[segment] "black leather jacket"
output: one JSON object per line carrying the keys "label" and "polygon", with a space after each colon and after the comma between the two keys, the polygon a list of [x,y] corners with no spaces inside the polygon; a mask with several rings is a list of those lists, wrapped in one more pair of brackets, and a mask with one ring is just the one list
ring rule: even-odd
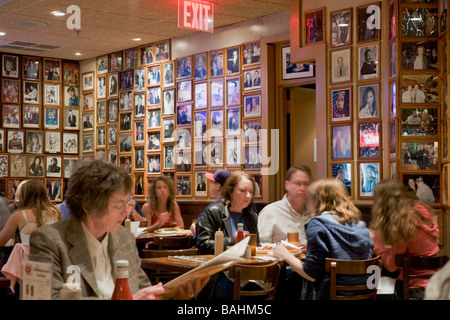
{"label": "black leather jacket", "polygon": [[[198,254],[214,254],[215,240],[215,232],[220,228],[224,234],[224,250],[226,250],[227,246],[234,245],[234,237],[232,233],[231,217],[227,205],[220,203],[209,207],[201,216],[198,222],[197,238]],[[259,245],[259,236],[257,224],[257,213],[252,209],[247,208],[243,210],[243,214],[250,233],[257,234],[257,242]]]}

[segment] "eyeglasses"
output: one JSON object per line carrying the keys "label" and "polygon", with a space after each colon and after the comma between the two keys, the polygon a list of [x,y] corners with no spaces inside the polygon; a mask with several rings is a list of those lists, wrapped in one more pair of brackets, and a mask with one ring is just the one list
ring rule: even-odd
{"label": "eyeglasses", "polygon": [[135,204],[135,199],[131,195],[128,199],[120,203],[121,204],[110,206],[113,208],[118,210],[122,210],[124,206],[124,205],[128,205],[130,211]]}

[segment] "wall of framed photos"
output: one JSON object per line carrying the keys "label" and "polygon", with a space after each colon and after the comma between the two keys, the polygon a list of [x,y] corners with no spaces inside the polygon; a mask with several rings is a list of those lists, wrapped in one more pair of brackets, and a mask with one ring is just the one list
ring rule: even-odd
{"label": "wall of framed photos", "polygon": [[80,64],[75,61],[0,53],[2,65],[1,78],[1,105],[2,123],[0,131],[0,194],[10,200],[14,199],[15,191],[20,181],[28,179],[36,179],[42,182],[46,188],[51,201],[60,202],[63,198],[63,187],[79,157],[80,103],[80,90],[79,86],[80,74]]}

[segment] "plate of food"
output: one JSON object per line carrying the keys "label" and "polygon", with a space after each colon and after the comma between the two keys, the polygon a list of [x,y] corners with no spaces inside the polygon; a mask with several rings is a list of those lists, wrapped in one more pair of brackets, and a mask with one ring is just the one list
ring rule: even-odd
{"label": "plate of food", "polygon": [[155,233],[167,235],[170,234],[174,234],[178,232],[179,231],[175,228],[162,228],[157,230],[156,229]]}
{"label": "plate of food", "polygon": [[[269,243],[271,244],[264,243],[261,247],[257,247],[256,253],[259,254],[266,254],[274,256],[273,255],[273,250],[276,246],[276,244]],[[295,256],[299,256],[301,252],[302,251],[298,248],[294,248],[289,246],[282,243],[288,250],[289,252]]]}

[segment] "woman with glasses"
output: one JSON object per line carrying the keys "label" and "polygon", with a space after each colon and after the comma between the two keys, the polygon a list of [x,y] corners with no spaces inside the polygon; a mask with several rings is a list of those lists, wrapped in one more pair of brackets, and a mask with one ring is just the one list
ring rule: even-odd
{"label": "woman with glasses", "polygon": [[142,208],[144,215],[148,222],[148,232],[152,232],[158,229],[163,228],[179,227],[179,228],[184,229],[184,224],[179,206],[175,200],[176,193],[174,185],[171,179],[167,176],[161,175],[152,180],[149,187],[149,202],[144,204]]}
{"label": "woman with glasses", "polygon": [[[63,283],[71,282],[75,279],[79,280],[83,298],[89,298],[110,299],[114,290],[116,264],[117,260],[129,260],[129,284],[134,299],[162,299],[165,291],[161,283],[153,287],[142,269],[134,235],[121,225],[135,203],[131,196],[133,185],[132,179],[125,170],[114,165],[97,160],[91,161],[81,161],[71,176],[68,188],[65,194],[65,200],[70,210],[72,215],[69,219],[50,225],[43,226],[32,233],[30,240],[30,260],[51,263],[53,272],[52,279],[52,298],[58,300]],[[179,286],[175,296],[181,299],[192,298],[199,292],[208,279],[194,279],[183,287]]]}

